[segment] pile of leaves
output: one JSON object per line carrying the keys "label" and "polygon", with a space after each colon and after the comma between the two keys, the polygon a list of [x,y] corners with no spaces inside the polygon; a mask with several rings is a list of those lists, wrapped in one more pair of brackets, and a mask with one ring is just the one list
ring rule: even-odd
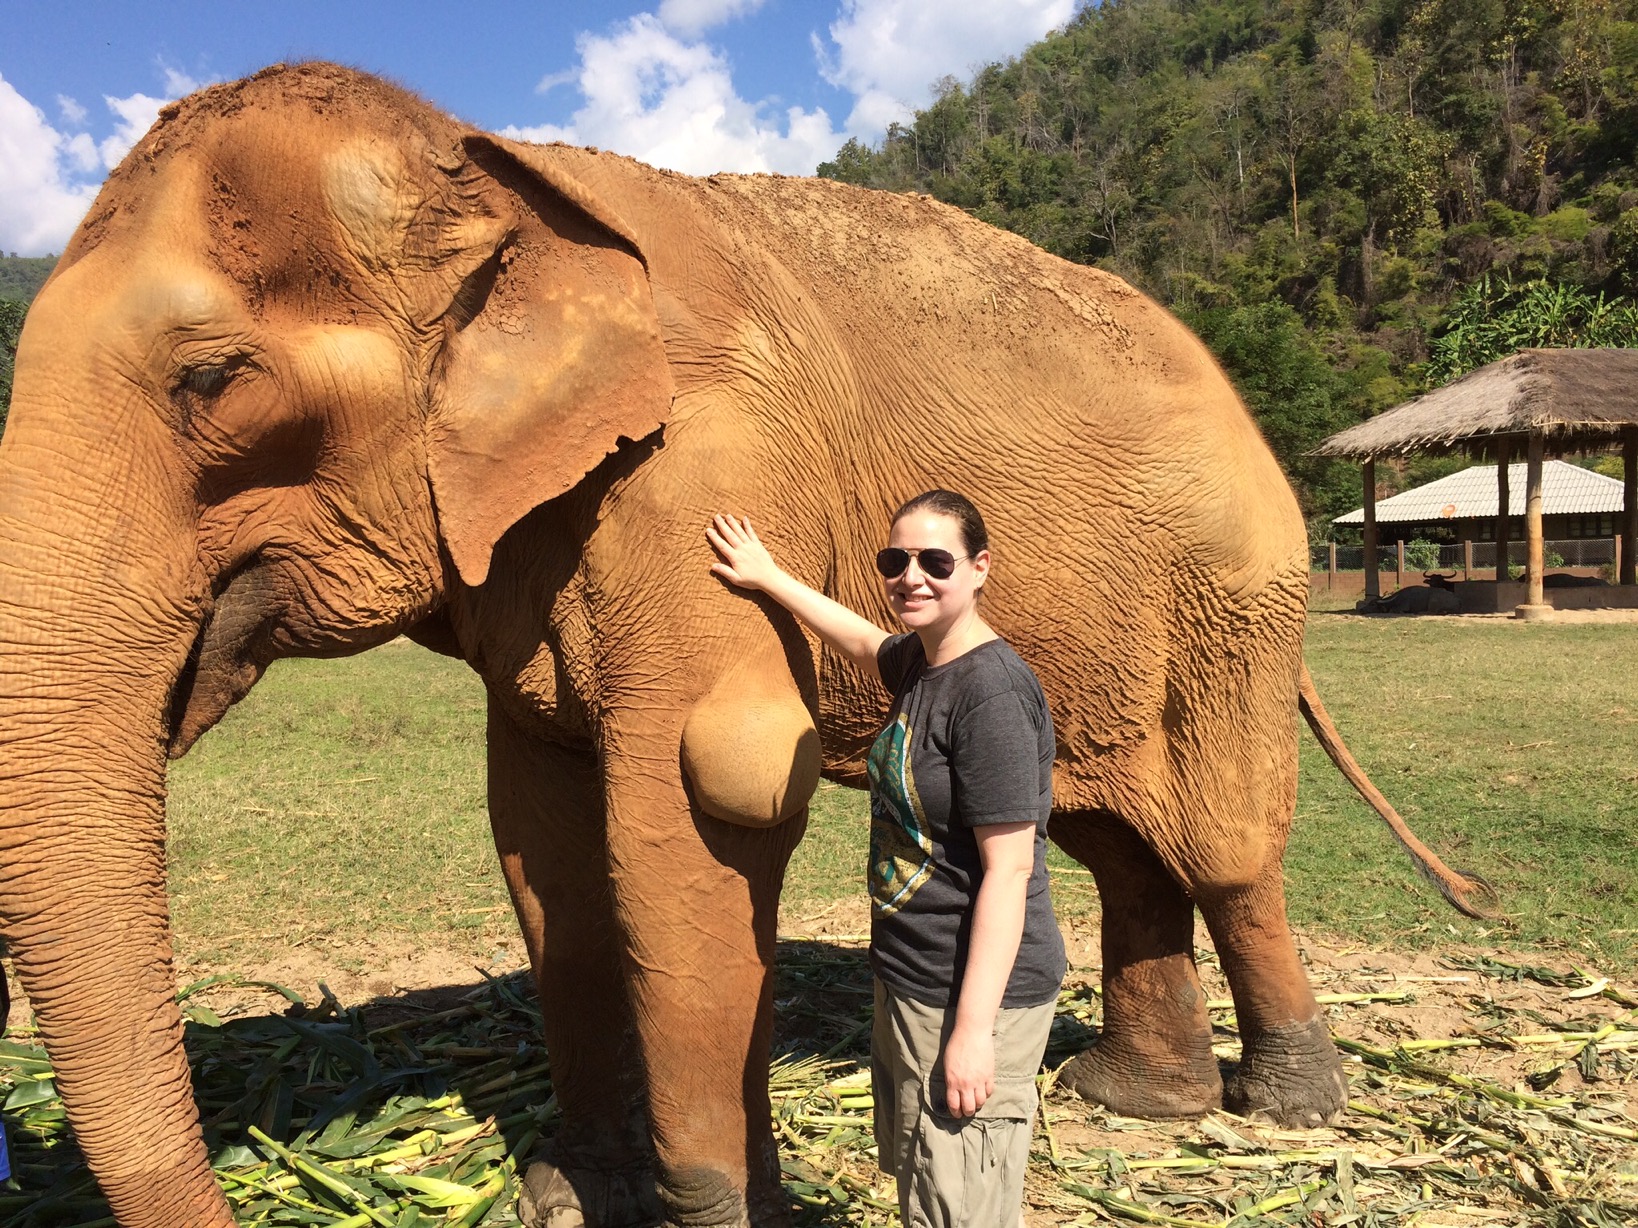
{"label": "pile of leaves", "polygon": [[[239,1222],[246,1224],[400,1228],[518,1223],[512,1212],[520,1166],[557,1115],[540,1036],[540,1015],[521,978],[491,979],[457,1006],[371,1028],[364,1009],[344,1009],[327,991],[314,1007],[283,986],[214,976],[181,990],[196,1095],[215,1169]],[[18,1227],[115,1224],[70,1136],[45,1052],[26,1031],[0,1043],[0,1086],[7,1089],[4,1111],[12,1148],[14,1180],[0,1192],[0,1220]],[[290,1012],[225,1018],[198,999],[223,988],[268,990],[289,1000]]]}
{"label": "pile of leaves", "polygon": [[[1032,1222],[1163,1224],[1207,1228],[1260,1224],[1534,1224],[1599,1226],[1638,1223],[1638,1125],[1631,1094],[1638,1077],[1638,997],[1605,978],[1470,955],[1445,959],[1447,976],[1383,977],[1401,985],[1321,994],[1352,1079],[1348,1110],[1336,1127],[1290,1132],[1220,1113],[1196,1122],[1154,1123],[1118,1118],[1057,1088],[1055,1069],[1093,1036],[1101,1009],[1095,985],[1076,979],[1063,990],[1048,1059],[1027,1194]],[[489,978],[450,1005],[387,1000],[347,1009],[326,991],[315,1006],[283,987],[213,976],[181,991],[196,1090],[217,1174],[241,1224],[401,1228],[516,1224],[516,1185],[532,1151],[558,1119],[534,997],[524,977]],[[832,942],[783,942],[777,988],[781,1033],[769,1080],[785,1185],[798,1224],[887,1224],[898,1219],[892,1183],[876,1170],[867,1057],[871,982],[861,948]],[[0,1087],[15,1176],[0,1189],[0,1220],[20,1228],[92,1228],[113,1223],[68,1131],[47,1058],[32,1032],[21,1028],[0,1044]],[[1437,993],[1460,1004],[1462,1023],[1438,1036],[1404,1035],[1418,993]],[[1231,1002],[1212,1001],[1220,1057],[1231,1062],[1239,1051]],[[289,1000],[283,1015],[247,1002],[252,988]],[[1510,983],[1540,988],[1526,999],[1498,992]],[[1357,986],[1359,972],[1324,974]]]}

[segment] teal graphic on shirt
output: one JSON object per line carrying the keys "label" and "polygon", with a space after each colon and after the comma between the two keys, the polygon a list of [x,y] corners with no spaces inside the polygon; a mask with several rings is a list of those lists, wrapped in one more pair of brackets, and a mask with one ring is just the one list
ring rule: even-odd
{"label": "teal graphic on shirt", "polygon": [[915,786],[909,758],[910,732],[906,715],[902,714],[875,739],[866,764],[871,787],[871,826],[869,883],[873,914],[884,918],[898,912],[931,877],[933,866],[933,844],[927,833],[927,823]]}

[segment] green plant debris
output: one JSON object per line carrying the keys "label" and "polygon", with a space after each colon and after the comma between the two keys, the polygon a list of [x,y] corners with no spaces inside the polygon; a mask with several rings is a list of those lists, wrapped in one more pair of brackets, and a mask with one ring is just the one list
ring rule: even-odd
{"label": "green plant debris", "polygon": [[[1287,1131],[1222,1113],[1189,1123],[1141,1123],[1115,1117],[1059,1089],[1047,1070],[1026,1193],[1032,1223],[1138,1223],[1198,1228],[1493,1223],[1596,1227],[1638,1222],[1638,1126],[1629,1097],[1638,1072],[1638,1011],[1593,1020],[1562,994],[1604,978],[1531,968],[1573,1015],[1553,1020],[1536,1008],[1502,1006],[1491,991],[1514,983],[1517,966],[1483,957],[1446,960],[1466,970],[1464,1036],[1403,1038],[1389,1047],[1347,1036],[1412,998],[1406,991],[1323,993],[1352,1084],[1348,1108],[1334,1127]],[[182,989],[189,1055],[213,1164],[239,1223],[274,1228],[449,1228],[515,1224],[518,1180],[536,1146],[558,1123],[536,1004],[522,975],[488,980],[449,1008],[425,1010],[391,1000],[349,1009],[326,992],[315,1006],[279,985],[256,985],[289,1001],[287,1014],[245,1013],[243,1003],[206,1006],[206,997],[250,985],[219,976]],[[886,1225],[898,1222],[894,1185],[876,1169],[867,1045],[870,979],[862,950],[803,939],[781,943],[778,972],[784,1050],[769,1068],[772,1117],[793,1217],[798,1225]],[[17,1177],[0,1189],[0,1220],[17,1228],[86,1228],[113,1223],[71,1139],[45,1050],[28,1030],[0,1042],[0,1088]],[[1458,1063],[1496,1054],[1559,1053],[1585,1076],[1589,1050],[1598,1056],[1593,1079],[1568,1090],[1505,1085]],[[1101,1011],[1091,987],[1075,982],[1061,994],[1049,1065],[1056,1067],[1089,1037]],[[1220,1048],[1238,1049],[1232,1026],[1219,1022]],[[1475,1040],[1457,1049],[1433,1041]]]}

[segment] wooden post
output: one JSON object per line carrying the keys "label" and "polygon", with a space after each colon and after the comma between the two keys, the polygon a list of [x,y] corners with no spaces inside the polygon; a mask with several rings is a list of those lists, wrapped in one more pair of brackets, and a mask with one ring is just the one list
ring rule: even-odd
{"label": "wooden post", "polygon": [[1496,521],[1496,579],[1499,584],[1510,581],[1508,552],[1510,501],[1509,481],[1510,441],[1504,438],[1496,440],[1498,499],[1498,513]]}
{"label": "wooden post", "polygon": [[1363,467],[1364,504],[1363,509],[1363,534],[1365,599],[1374,599],[1380,597],[1380,583],[1378,567],[1378,532],[1376,520],[1375,493],[1375,461],[1373,457],[1365,460]]}
{"label": "wooden post", "polygon": [[1405,554],[1405,542],[1399,538],[1396,542],[1396,590],[1404,588]]}
{"label": "wooden post", "polygon": [[1613,545],[1613,573],[1617,578],[1617,583],[1621,582],[1619,578],[1624,574],[1623,537],[1619,534],[1612,539]]}
{"label": "wooden post", "polygon": [[1328,545],[1328,590],[1334,590],[1336,586],[1337,574],[1337,544],[1332,540]]}
{"label": "wooden post", "polygon": [[1463,557],[1462,570],[1464,582],[1469,581],[1472,568],[1473,552],[1473,544],[1471,539],[1463,539]]}
{"label": "wooden post", "polygon": [[1544,455],[1544,435],[1533,432],[1528,438],[1526,518],[1527,558],[1527,592],[1525,604],[1517,610],[1520,617],[1528,618],[1539,615],[1545,608],[1543,592],[1544,564],[1544,553],[1542,505],[1542,479]]}
{"label": "wooden post", "polygon": [[1638,585],[1638,427],[1628,426],[1623,433],[1624,520],[1623,539],[1617,552],[1618,566],[1617,575],[1619,585]]}

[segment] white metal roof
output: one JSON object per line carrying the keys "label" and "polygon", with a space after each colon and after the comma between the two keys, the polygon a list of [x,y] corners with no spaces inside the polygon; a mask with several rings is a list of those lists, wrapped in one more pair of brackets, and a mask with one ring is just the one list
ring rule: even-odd
{"label": "white metal roof", "polygon": [[[1376,516],[1379,523],[1431,523],[1444,519],[1496,516],[1498,507],[1497,468],[1493,466],[1475,466],[1377,502]],[[1564,461],[1546,460],[1543,466],[1543,515],[1621,512],[1623,508],[1623,482]],[[1525,513],[1527,465],[1519,463],[1509,465],[1509,515],[1521,516]],[[1363,525],[1363,507],[1336,518],[1334,524]]]}

